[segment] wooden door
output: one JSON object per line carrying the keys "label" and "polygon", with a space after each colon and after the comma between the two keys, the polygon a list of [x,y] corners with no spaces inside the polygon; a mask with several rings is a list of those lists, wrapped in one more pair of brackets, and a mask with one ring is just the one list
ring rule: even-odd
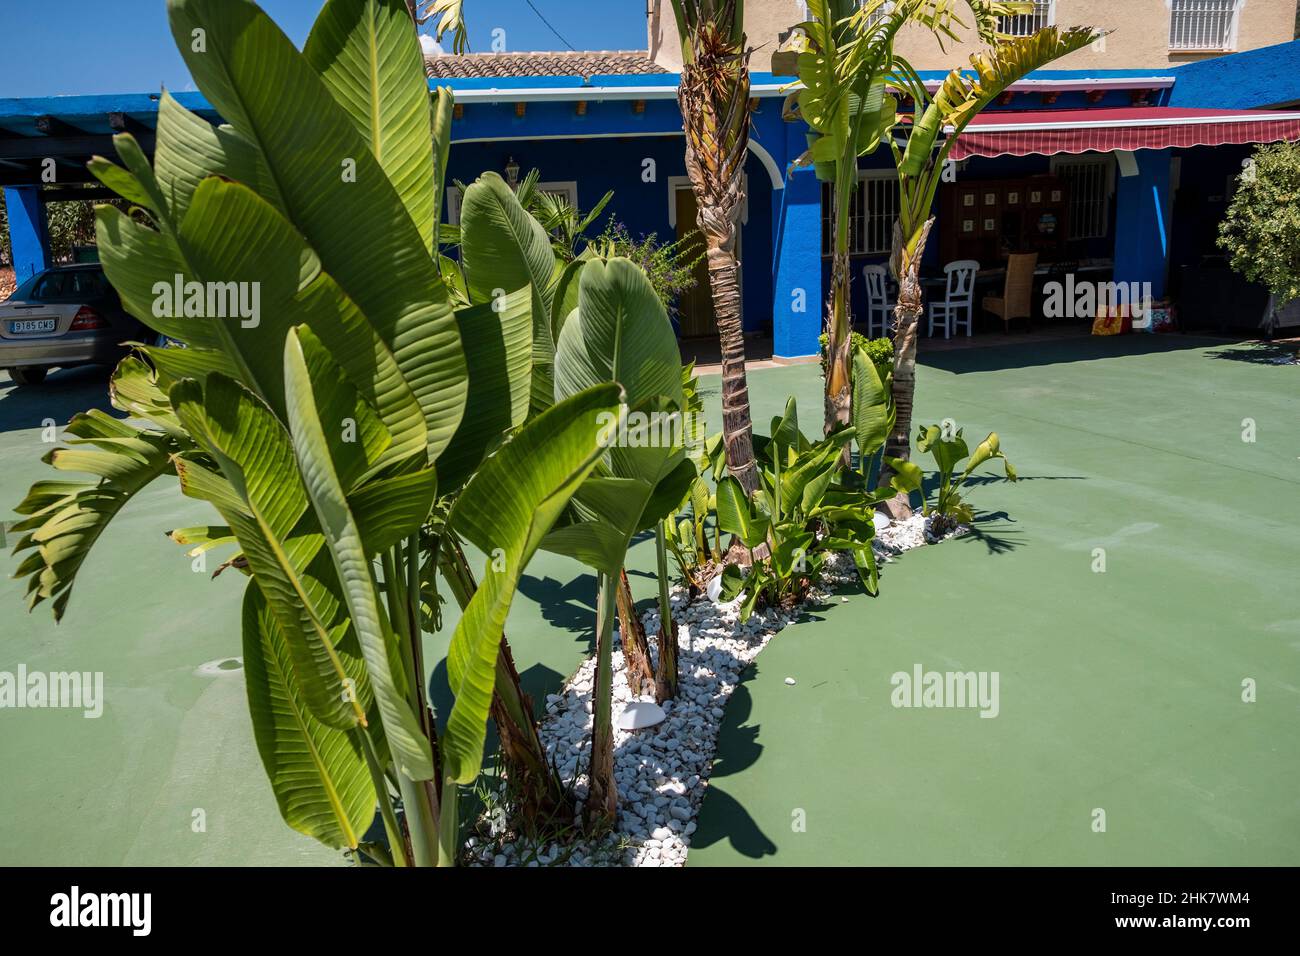
{"label": "wooden door", "polygon": [[[709,284],[706,260],[701,257],[694,267],[695,285],[680,296],[678,303],[680,329],[682,338],[714,336],[718,333]],[[676,238],[692,246],[696,256],[703,248],[703,239],[698,230],[697,222],[698,208],[693,190],[688,187],[677,187],[674,197],[676,217]]]}

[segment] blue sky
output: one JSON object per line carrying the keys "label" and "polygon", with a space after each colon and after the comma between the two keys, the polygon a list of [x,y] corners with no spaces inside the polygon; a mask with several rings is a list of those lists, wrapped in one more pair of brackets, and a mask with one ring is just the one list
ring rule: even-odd
{"label": "blue sky", "polygon": [[[0,98],[99,93],[153,92],[163,85],[177,91],[194,88],[167,28],[164,0],[112,0],[108,3],[70,4],[39,0],[0,0],[3,35],[0,39]],[[645,0],[532,0],[534,7],[577,49],[645,49]],[[509,50],[560,50],[566,48],[524,0],[465,0],[472,51],[489,52],[494,28],[502,28]],[[324,0],[260,0],[261,5],[300,47]]]}

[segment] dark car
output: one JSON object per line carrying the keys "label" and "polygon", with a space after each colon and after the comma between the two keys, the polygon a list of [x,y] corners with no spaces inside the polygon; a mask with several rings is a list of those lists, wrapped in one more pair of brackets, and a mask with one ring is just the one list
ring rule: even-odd
{"label": "dark car", "polygon": [[0,303],[0,364],[18,385],[40,384],[50,368],[92,364],[113,365],[125,354],[124,341],[156,341],[157,335],[125,312],[117,295],[98,263],[56,267],[40,272],[20,284],[10,298]]}

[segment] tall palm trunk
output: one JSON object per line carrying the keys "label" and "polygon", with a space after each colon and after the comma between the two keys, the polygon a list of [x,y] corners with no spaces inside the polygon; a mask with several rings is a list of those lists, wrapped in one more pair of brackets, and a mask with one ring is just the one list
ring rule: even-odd
{"label": "tall palm trunk", "polygon": [[[895,310],[895,366],[893,375],[892,394],[896,412],[895,425],[886,442],[885,456],[909,461],[918,331],[924,309],[919,272],[928,236],[935,219],[931,218],[925,221],[912,241],[904,239],[903,227],[896,223],[894,238],[896,272],[899,284],[899,292]],[[908,496],[900,493],[887,504],[888,509],[895,518],[905,518],[912,514]],[[878,484],[882,487],[887,486],[893,471],[884,463]]]}
{"label": "tall palm trunk", "polygon": [[826,361],[825,430],[828,434],[837,427],[851,424],[851,322],[848,308],[851,274],[848,250],[836,247],[832,258],[831,290],[827,305],[827,324],[828,346]]}
{"label": "tall palm trunk", "polygon": [[666,539],[663,521],[656,525],[656,549],[659,590],[660,631],[658,642],[659,653],[655,675],[655,686],[656,702],[661,703],[676,696],[678,676],[678,656],[677,625],[673,618],[669,592]]}
{"label": "tall palm trunk", "polygon": [[[758,488],[746,373],[736,241],[744,198],[743,169],[747,154],[749,127],[749,51],[745,48],[740,9],[733,0],[718,9],[695,10],[682,37],[684,61],[678,97],[686,140],[686,166],[698,206],[698,227],[704,238],[711,293],[721,343],[723,429],[728,469],[751,496]],[[687,23],[679,9],[679,24]]]}
{"label": "tall palm trunk", "polygon": [[648,639],[636,611],[625,568],[621,573],[617,594],[617,608],[620,625],[620,632],[626,669],[626,676],[631,693],[636,696],[646,693],[655,683],[655,674],[650,662]]}

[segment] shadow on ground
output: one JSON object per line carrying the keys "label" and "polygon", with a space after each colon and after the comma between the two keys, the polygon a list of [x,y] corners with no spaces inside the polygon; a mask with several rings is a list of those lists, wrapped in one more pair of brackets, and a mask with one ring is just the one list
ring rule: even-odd
{"label": "shadow on ground", "polygon": [[12,383],[6,374],[0,382],[4,400],[0,404],[0,433],[41,427],[46,418],[53,420],[60,429],[76,414],[96,407],[117,418],[126,418],[125,414],[113,408],[109,400],[108,391],[109,369],[93,366],[53,371],[41,385],[19,386]]}
{"label": "shadow on ground", "polygon": [[1188,334],[1134,334],[1122,336],[1081,336],[1061,339],[1027,337],[1023,343],[947,350],[920,351],[917,364],[957,374],[1005,370],[1112,359],[1125,356],[1139,356],[1204,348],[1220,339]]}
{"label": "shadow on ground", "polygon": [[760,726],[747,724],[754,708],[747,682],[755,678],[758,672],[758,664],[752,664],[745,672],[725,706],[723,724],[718,736],[716,757],[709,780],[708,799],[704,801],[696,820],[698,828],[692,838],[692,848],[703,848],[725,840],[741,855],[754,859],[775,855],[778,849],[742,804],[728,793],[725,782],[727,776],[739,773],[756,763],[764,748],[758,741]]}
{"label": "shadow on ground", "polygon": [[1300,343],[1248,342],[1234,347],[1206,352],[1208,358],[1253,364],[1268,365],[1284,365],[1293,364],[1300,360]]}

